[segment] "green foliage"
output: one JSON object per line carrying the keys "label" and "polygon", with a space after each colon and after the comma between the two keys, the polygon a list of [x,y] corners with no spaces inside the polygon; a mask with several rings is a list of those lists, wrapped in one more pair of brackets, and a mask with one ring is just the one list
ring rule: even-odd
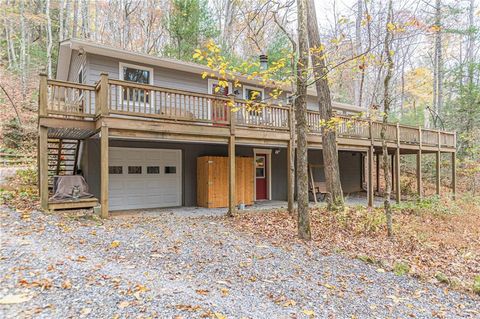
{"label": "green foliage", "polygon": [[400,211],[405,213],[409,213],[420,216],[426,214],[432,214],[438,216],[449,214],[458,213],[460,210],[459,206],[454,201],[450,201],[441,198],[437,196],[430,196],[417,199],[417,201],[404,201],[399,204],[394,204],[393,207],[395,211]]}
{"label": "green foliage", "polygon": [[358,259],[366,263],[372,264],[376,264],[377,262],[375,258],[370,256],[364,255],[358,255],[357,258]]}
{"label": "green foliage", "polygon": [[449,284],[450,283],[450,279],[443,273],[442,272],[438,272],[435,274],[435,278],[441,283]]}
{"label": "green foliage", "polygon": [[29,209],[35,207],[38,200],[37,180],[38,180],[36,168],[29,168],[17,170],[16,175],[10,179],[9,183],[5,184],[4,187],[0,188],[0,205],[6,205],[20,209]]}
{"label": "green foliage", "polygon": [[480,275],[476,275],[474,279],[473,290],[476,294],[480,295]]}
{"label": "green foliage", "polygon": [[16,149],[21,148],[25,135],[24,131],[20,124],[16,118],[13,118],[3,124],[3,144],[8,148]]}
{"label": "green foliage", "polygon": [[410,269],[409,265],[403,262],[395,262],[394,266],[393,267],[393,271],[395,274],[396,275],[401,276],[405,275],[409,273]]}
{"label": "green foliage", "polygon": [[171,43],[165,47],[164,52],[167,56],[173,57],[181,60],[192,61],[192,54],[195,48],[197,48],[201,42],[209,38],[215,37],[218,33],[215,24],[208,11],[208,3],[204,0],[173,0],[171,4],[172,6],[171,12],[166,20],[166,26],[171,38]]}

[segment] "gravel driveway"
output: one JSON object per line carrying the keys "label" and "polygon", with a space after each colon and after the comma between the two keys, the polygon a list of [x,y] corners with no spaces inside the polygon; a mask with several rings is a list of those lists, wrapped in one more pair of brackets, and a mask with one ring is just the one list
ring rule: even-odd
{"label": "gravel driveway", "polygon": [[382,272],[367,264],[338,255],[324,256],[301,245],[292,245],[291,249],[276,247],[258,238],[253,238],[228,228],[221,217],[181,217],[162,211],[157,217],[145,216],[139,217],[123,216],[104,221],[83,217],[49,215],[37,212],[25,215],[0,207],[2,238],[0,276],[0,318],[63,318],[67,317],[104,318],[364,318],[433,318],[479,318],[478,299],[419,282],[415,279]]}

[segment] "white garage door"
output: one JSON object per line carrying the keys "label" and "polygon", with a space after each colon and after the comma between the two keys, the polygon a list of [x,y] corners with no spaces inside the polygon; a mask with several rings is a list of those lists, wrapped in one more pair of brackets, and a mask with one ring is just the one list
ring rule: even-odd
{"label": "white garage door", "polygon": [[148,208],[180,206],[182,197],[181,178],[181,150],[158,149],[121,148],[113,147],[109,149],[109,202],[110,210],[118,210]]}

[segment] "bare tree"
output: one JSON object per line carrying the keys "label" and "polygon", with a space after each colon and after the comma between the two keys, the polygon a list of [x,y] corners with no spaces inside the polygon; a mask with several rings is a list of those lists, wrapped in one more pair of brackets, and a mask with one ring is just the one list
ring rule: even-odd
{"label": "bare tree", "polygon": [[388,124],[388,119],[391,105],[390,86],[390,82],[392,78],[394,68],[394,64],[391,50],[391,46],[393,39],[393,32],[392,28],[393,22],[393,15],[392,0],[389,0],[388,4],[387,13],[386,30],[384,42],[384,55],[386,58],[386,72],[384,80],[384,91],[383,98],[384,100],[383,107],[384,105],[383,120],[380,134],[382,142],[382,158],[385,182],[384,206],[387,222],[387,230],[389,238],[393,236],[391,200],[391,192],[392,184],[390,172],[390,164],[388,152],[387,139],[386,133]]}
{"label": "bare tree", "polygon": [[47,33],[47,45],[46,49],[47,53],[47,74],[50,79],[52,76],[52,48],[53,44],[52,27],[52,22],[50,14],[50,0],[46,0],[45,9],[46,7],[45,12],[47,19],[47,27],[46,25]]}
{"label": "bare tree", "polygon": [[309,60],[308,57],[309,48],[308,43],[307,17],[307,4],[306,0],[297,0],[298,32],[298,54],[296,83],[297,83],[295,103],[296,116],[297,146],[297,194],[298,216],[298,235],[300,239],[307,240],[311,239],[310,219],[308,189],[308,154],[307,133],[308,129],[307,118],[307,103],[306,99],[307,95],[308,65]]}
{"label": "bare tree", "polygon": [[20,48],[20,57],[21,79],[21,86],[22,98],[24,99],[26,98],[27,90],[27,52],[26,48],[27,44],[27,28],[25,14],[25,0],[20,0],[20,27],[21,31]]}
{"label": "bare tree", "polygon": [[433,123],[436,128],[438,125],[438,118],[442,110],[443,98],[443,68],[442,45],[442,33],[441,10],[442,4],[441,0],[436,0],[435,11],[435,17],[434,30],[435,34],[434,51],[433,79]]}
{"label": "bare tree", "polygon": [[73,13],[72,32],[72,37],[75,38],[77,37],[78,23],[78,17],[79,3],[78,5],[79,0],[73,0]]}
{"label": "bare tree", "polygon": [[322,45],[320,41],[320,37],[314,2],[314,0],[308,0],[308,31],[311,56],[316,87],[320,118],[325,123],[322,127],[322,142],[324,166],[325,179],[328,191],[329,191],[328,204],[330,210],[343,210],[344,206],[344,200],[340,177],[335,127],[331,127],[330,123],[333,117],[333,111],[327,75],[328,71],[325,60],[325,53]]}

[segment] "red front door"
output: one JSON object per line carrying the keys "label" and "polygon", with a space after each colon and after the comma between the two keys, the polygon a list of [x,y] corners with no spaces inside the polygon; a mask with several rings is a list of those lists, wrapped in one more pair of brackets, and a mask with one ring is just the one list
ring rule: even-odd
{"label": "red front door", "polygon": [[255,158],[255,163],[256,185],[256,200],[264,200],[268,199],[267,192],[267,156],[264,154],[257,154]]}

